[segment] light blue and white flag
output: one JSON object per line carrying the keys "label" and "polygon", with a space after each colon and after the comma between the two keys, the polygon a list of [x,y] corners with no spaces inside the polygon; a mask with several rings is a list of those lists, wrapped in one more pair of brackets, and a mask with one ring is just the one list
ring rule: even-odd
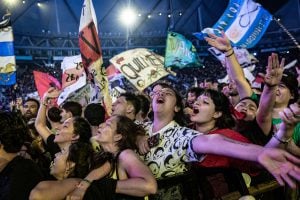
{"label": "light blue and white flag", "polygon": [[0,21],[0,85],[14,85],[16,82],[16,65],[14,51],[13,40],[14,42],[12,28],[10,22],[10,14],[3,15],[3,19],[4,20]]}
{"label": "light blue and white flag", "polygon": [[201,33],[193,33],[197,38],[202,39],[208,33],[213,33],[219,35],[223,30],[234,46],[245,48],[250,48],[254,47],[261,38],[267,29],[269,24],[272,19],[272,15],[259,4],[251,0],[230,0],[229,4],[225,11],[221,17],[218,21],[212,28],[208,28],[204,29]]}
{"label": "light blue and white flag", "polygon": [[190,64],[195,64],[195,65],[199,64],[198,56],[197,53],[196,49],[191,42],[191,41],[187,40],[184,36],[178,33],[173,32],[169,32],[168,34],[166,47],[165,56],[165,67],[170,67],[175,66],[181,68],[185,67]]}

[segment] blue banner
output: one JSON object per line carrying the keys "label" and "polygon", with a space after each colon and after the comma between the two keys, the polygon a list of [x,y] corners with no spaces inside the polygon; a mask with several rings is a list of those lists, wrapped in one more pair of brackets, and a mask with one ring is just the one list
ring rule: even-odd
{"label": "blue banner", "polygon": [[226,35],[230,40],[234,46],[245,48],[250,48],[254,47],[261,38],[267,29],[271,20],[272,20],[272,15],[259,4],[251,0],[230,0],[230,1],[224,13],[212,28],[208,28],[204,29],[201,33],[194,33],[195,36],[202,40],[207,33],[213,33],[218,35],[221,31],[224,31]]}
{"label": "blue banner", "polygon": [[16,72],[13,72],[9,73],[0,73],[0,85],[14,85],[16,82]]}
{"label": "blue banner", "polygon": [[188,66],[190,64],[199,65],[198,57],[196,49],[189,40],[188,40],[182,35],[174,32],[170,32],[168,33],[167,42],[165,56],[165,67],[175,66],[181,68]]}
{"label": "blue banner", "polygon": [[0,56],[13,56],[14,54],[14,49],[13,42],[0,42]]}
{"label": "blue banner", "polygon": [[5,15],[0,22],[1,26],[0,27],[0,85],[14,85],[16,82],[16,67],[14,51],[13,40],[13,35],[12,28],[10,25],[10,15]]}

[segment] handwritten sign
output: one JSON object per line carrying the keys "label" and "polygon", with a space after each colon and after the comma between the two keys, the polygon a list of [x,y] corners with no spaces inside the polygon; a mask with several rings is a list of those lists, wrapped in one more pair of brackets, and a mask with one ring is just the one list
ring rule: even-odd
{"label": "handwritten sign", "polygon": [[117,55],[110,59],[110,62],[130,81],[139,91],[143,91],[147,87],[158,80],[170,74],[165,70],[164,65],[164,58],[144,48],[138,48],[123,52]]}

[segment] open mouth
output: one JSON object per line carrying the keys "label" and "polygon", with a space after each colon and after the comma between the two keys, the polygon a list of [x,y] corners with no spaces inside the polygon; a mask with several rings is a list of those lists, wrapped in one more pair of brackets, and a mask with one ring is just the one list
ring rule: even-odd
{"label": "open mouth", "polygon": [[199,109],[195,108],[193,108],[193,114],[198,114],[199,113]]}
{"label": "open mouth", "polygon": [[165,102],[164,99],[160,98],[159,98],[155,101],[159,104],[161,104]]}

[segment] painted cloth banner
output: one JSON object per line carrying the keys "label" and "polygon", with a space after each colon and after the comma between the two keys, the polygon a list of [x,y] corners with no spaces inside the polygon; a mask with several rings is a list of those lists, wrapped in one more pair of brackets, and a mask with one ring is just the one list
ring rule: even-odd
{"label": "painted cloth banner", "polygon": [[170,67],[175,66],[180,68],[184,68],[185,67],[189,64],[199,64],[198,57],[196,49],[191,42],[191,41],[187,40],[183,35],[173,32],[168,32],[168,34],[165,55],[165,67]]}
{"label": "painted cloth banner", "polygon": [[45,93],[51,87],[55,87],[61,90],[61,85],[59,81],[57,79],[50,75],[50,74],[38,71],[33,71],[34,80],[36,88],[38,92],[40,99],[42,99]]}
{"label": "painted cloth banner", "polygon": [[[234,45],[239,47],[246,48],[250,48],[254,47],[261,38],[265,32],[268,27],[270,22],[272,19],[272,15],[259,4],[251,0],[230,0],[229,4],[221,17],[218,21],[212,28],[212,33],[220,33],[220,31],[224,31],[226,35]],[[198,33],[193,34],[199,38],[203,38],[203,35]]]}
{"label": "painted cloth banner", "polygon": [[[234,52],[239,64],[240,64],[242,68],[244,68],[252,66],[259,62],[253,55],[249,53],[247,49],[233,47]],[[214,47],[211,47],[207,50],[211,53],[221,62],[224,67],[225,65],[225,55],[220,51]]]}
{"label": "painted cloth banner", "polygon": [[86,74],[83,68],[81,57],[82,56],[78,55],[76,56],[66,57],[64,58],[62,63],[61,64],[62,74],[63,72],[62,81],[62,91],[58,99],[57,104],[60,105],[73,93],[87,84],[87,79]]}
{"label": "painted cloth banner", "polygon": [[[237,57],[238,62],[243,69],[245,77],[251,82],[255,79],[255,78],[251,72],[255,69],[256,65],[259,61],[251,54],[249,53],[247,49],[245,49],[233,47],[233,49],[235,53],[236,59]],[[224,67],[226,62],[225,58],[225,55],[220,51],[214,47],[211,47],[207,50],[211,53],[221,62]],[[228,80],[228,76],[224,77],[226,78],[220,79],[217,81],[220,83],[229,81]]]}
{"label": "painted cloth banner", "polygon": [[16,65],[14,51],[13,40],[14,42],[12,28],[10,24],[10,15],[8,14],[3,17],[3,19],[0,23],[0,85],[14,85],[16,82]]}
{"label": "painted cloth banner", "polygon": [[108,80],[105,69],[102,65],[103,64],[102,55],[102,51],[100,45],[100,41],[98,36],[97,21],[93,4],[91,0],[85,0],[82,9],[80,21],[79,32],[79,44],[82,60],[83,65],[88,72],[88,76],[92,83],[93,81],[102,95],[99,95],[99,100],[104,106],[108,115],[112,114],[111,113],[111,99],[109,93],[109,89]]}
{"label": "painted cloth banner", "polygon": [[16,84],[16,72],[13,72],[9,73],[0,73],[0,85],[12,85]]}
{"label": "painted cloth banner", "polygon": [[113,64],[110,64],[106,69],[107,76],[109,80],[113,78],[115,76],[119,74],[120,74],[120,70],[119,72]]}
{"label": "painted cloth banner", "polygon": [[152,52],[147,49],[143,48],[138,48],[123,52],[117,55],[110,59],[110,62],[130,81],[139,91],[143,91],[147,87],[153,83],[169,74],[164,67],[164,59],[163,57]]}

